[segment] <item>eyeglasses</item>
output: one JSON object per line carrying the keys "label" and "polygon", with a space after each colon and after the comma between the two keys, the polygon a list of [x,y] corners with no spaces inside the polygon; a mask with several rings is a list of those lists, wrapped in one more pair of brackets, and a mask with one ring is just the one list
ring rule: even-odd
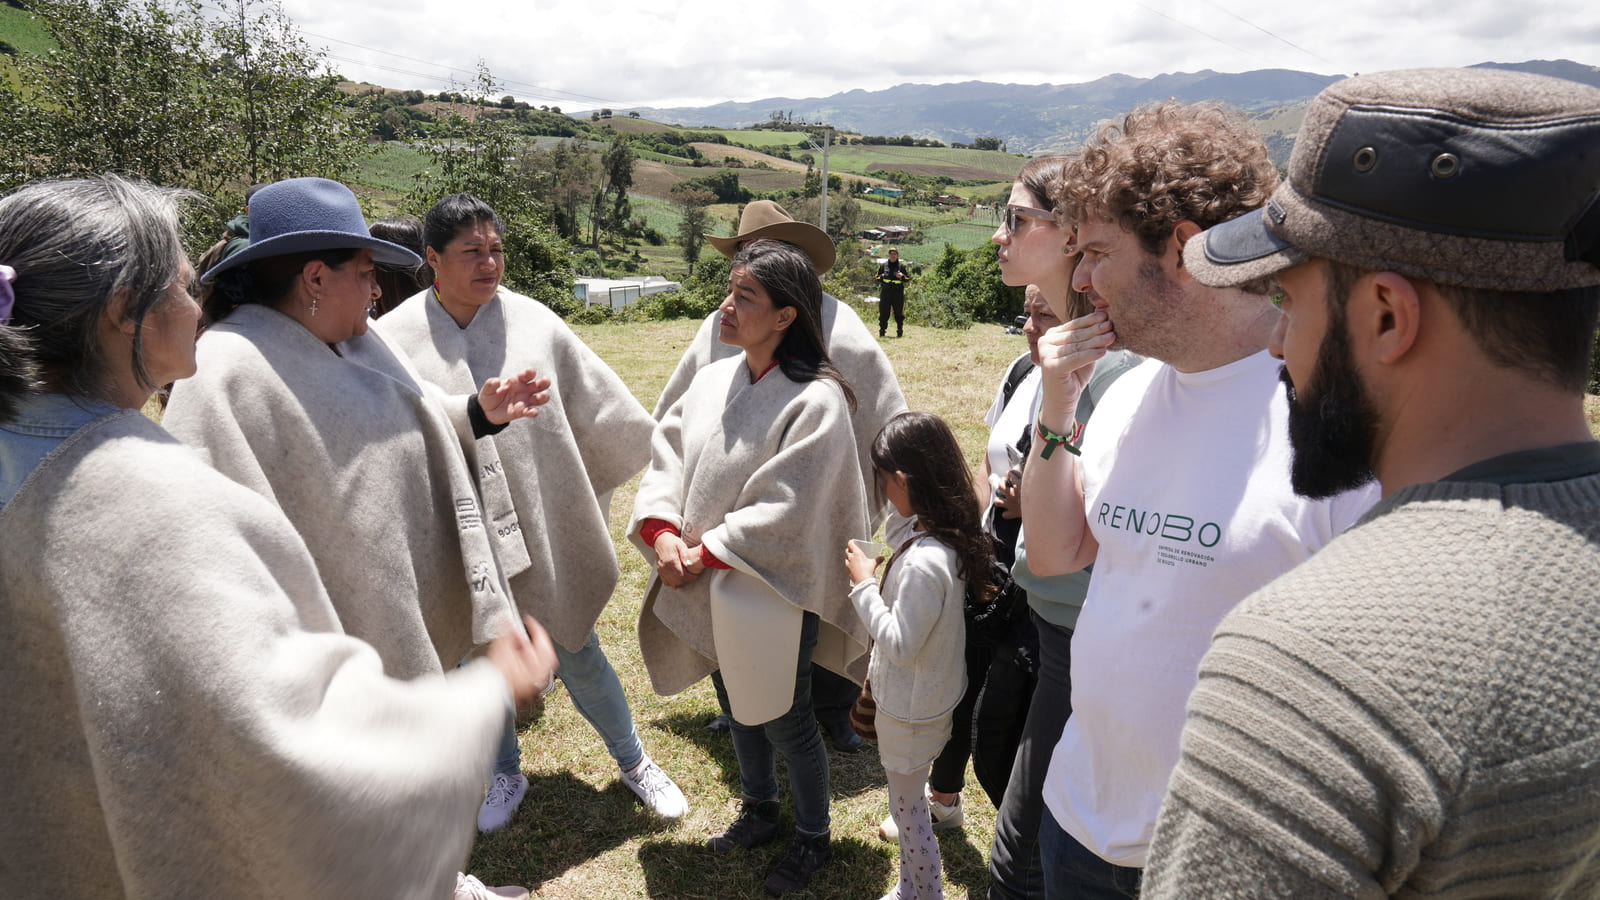
{"label": "eyeglasses", "polygon": [[1008,232],[1015,233],[1018,229],[1018,220],[1024,218],[1044,220],[1053,222],[1055,217],[1054,213],[1050,211],[1032,207],[1012,205],[1007,205],[1004,212],[1003,225]]}

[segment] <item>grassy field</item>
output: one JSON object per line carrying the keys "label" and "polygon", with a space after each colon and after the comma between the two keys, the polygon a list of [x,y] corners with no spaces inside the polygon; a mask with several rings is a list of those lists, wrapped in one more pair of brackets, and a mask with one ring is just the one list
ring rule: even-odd
{"label": "grassy field", "polygon": [[944,175],[958,180],[1008,181],[1014,178],[1026,159],[1018,156],[991,151],[939,148],[923,148],[898,146],[848,145],[830,150],[830,171],[864,174],[873,170],[903,170],[911,174]]}
{"label": "grassy field", "polygon": [[431,160],[425,153],[395,142],[388,142],[361,163],[350,183],[368,208],[367,212],[378,218],[395,214],[404,196],[412,189],[416,177],[430,166]]}
{"label": "grassy field", "polygon": [[0,34],[21,54],[39,56],[57,48],[56,42],[48,31],[33,14],[9,5],[0,5]]}
{"label": "grassy field", "polygon": [[[782,843],[725,856],[702,849],[705,838],[721,830],[737,813],[737,770],[729,739],[704,730],[717,705],[708,680],[671,699],[654,696],[638,654],[635,624],[647,574],[639,553],[622,538],[638,479],[615,492],[612,534],[623,570],[614,598],[597,629],[621,678],[646,750],[679,782],[691,804],[690,814],[674,826],[651,818],[617,780],[617,772],[598,738],[559,691],[520,732],[524,771],[532,782],[521,810],[508,829],[480,837],[468,869],[490,883],[526,883],[538,897],[595,900],[650,897],[680,900],[762,896],[761,881],[782,852]],[[963,331],[935,331],[908,325],[905,338],[884,343],[911,407],[939,412],[953,425],[971,461],[977,462],[987,434],[981,422],[1005,365],[1026,347],[1022,339],[992,326]],[[878,840],[875,828],[886,812],[883,771],[873,751],[842,756],[830,749],[834,856],[803,897],[847,899],[878,897],[890,886],[898,864],[896,847]],[[677,322],[576,327],[581,337],[614,368],[647,407],[651,407],[699,323]],[[968,778],[966,827],[940,834],[948,897],[985,897],[994,812],[973,778]],[[793,827],[785,800],[785,836]]]}
{"label": "grassy field", "polygon": [[766,130],[747,130],[702,128],[686,128],[689,130],[722,135],[733,142],[759,148],[785,146],[794,147],[797,153],[800,149],[800,139],[804,136],[802,132],[793,132]]}

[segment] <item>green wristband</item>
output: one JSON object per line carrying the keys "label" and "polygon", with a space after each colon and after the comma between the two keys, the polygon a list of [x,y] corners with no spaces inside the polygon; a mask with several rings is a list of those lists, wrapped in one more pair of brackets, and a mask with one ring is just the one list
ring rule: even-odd
{"label": "green wristband", "polygon": [[1081,455],[1076,444],[1081,437],[1083,429],[1082,424],[1075,422],[1070,436],[1060,434],[1049,429],[1040,421],[1036,421],[1036,427],[1039,440],[1042,441],[1041,459],[1049,460],[1056,447],[1061,446],[1073,455]]}

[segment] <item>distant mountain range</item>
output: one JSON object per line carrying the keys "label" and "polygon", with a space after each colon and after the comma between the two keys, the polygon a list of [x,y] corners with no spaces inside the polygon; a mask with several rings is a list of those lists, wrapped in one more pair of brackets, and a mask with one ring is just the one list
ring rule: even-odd
{"label": "distant mountain range", "polygon": [[[853,90],[823,98],[771,98],[742,103],[727,102],[699,108],[635,108],[643,118],[689,126],[736,128],[766,122],[773,112],[792,113],[796,120],[825,123],[862,134],[930,138],[946,142],[972,143],[978,136],[998,136],[1012,152],[1034,153],[1077,145],[1103,120],[1122,114],[1143,102],[1171,98],[1187,101],[1210,99],[1225,101],[1253,115],[1277,156],[1287,157],[1288,144],[1299,125],[1297,110],[1325,86],[1342,78],[1294,70],[1270,69],[1233,74],[1210,71],[1164,74],[1149,79],[1116,74],[1085,83],[1069,85],[1029,85],[968,82],[941,85],[905,84],[878,91]],[[1600,68],[1567,60],[1539,60],[1517,63],[1483,63],[1478,66],[1532,72],[1600,86]]]}

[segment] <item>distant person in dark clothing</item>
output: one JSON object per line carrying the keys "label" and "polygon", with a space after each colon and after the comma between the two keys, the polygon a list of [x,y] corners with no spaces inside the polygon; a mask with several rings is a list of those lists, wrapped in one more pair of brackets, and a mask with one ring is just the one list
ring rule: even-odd
{"label": "distant person in dark clothing", "polygon": [[910,276],[909,270],[899,259],[898,251],[891,248],[888,252],[888,260],[879,266],[875,279],[881,285],[879,304],[880,337],[886,336],[887,324],[892,310],[897,329],[897,337],[903,336],[904,305],[905,285]]}

